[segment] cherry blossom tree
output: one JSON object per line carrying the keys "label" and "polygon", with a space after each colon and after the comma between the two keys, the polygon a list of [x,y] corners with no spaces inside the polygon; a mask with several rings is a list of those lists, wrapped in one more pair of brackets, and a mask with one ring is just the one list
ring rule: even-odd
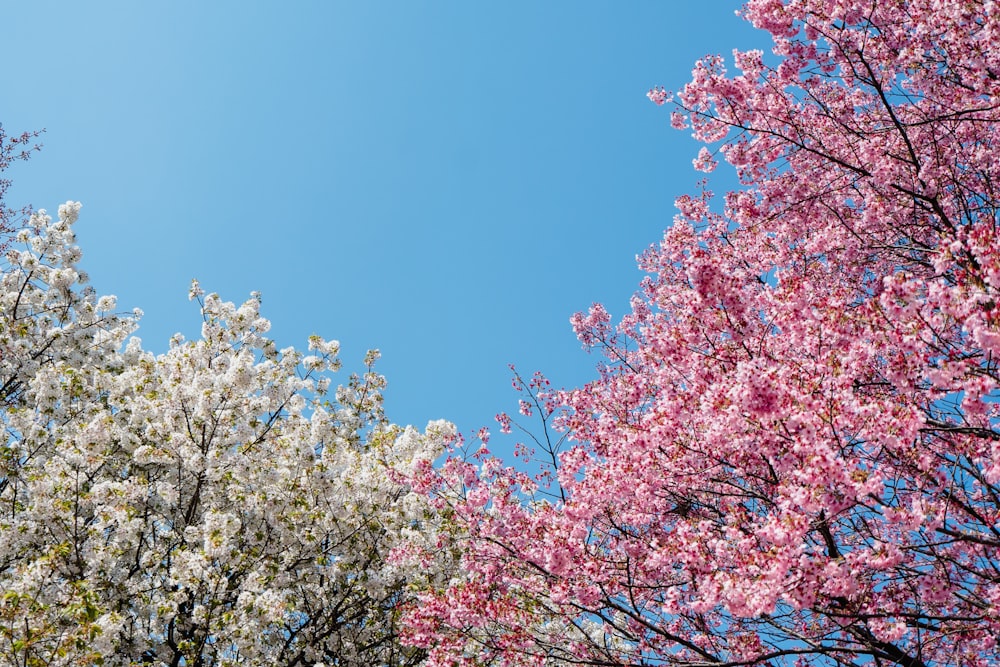
{"label": "cherry blossom tree", "polygon": [[332,389],[330,374],[339,367],[337,342],[312,337],[307,355],[265,338],[269,326],[256,295],[239,307],[192,286],[203,316],[202,337],[189,342],[176,335],[167,353],[154,357],[132,336],[139,315],[118,315],[113,297],[99,297],[86,284],[72,230],[80,205],[70,202],[60,207],[57,221],[39,210],[9,240],[0,281],[0,404],[5,436],[0,451],[0,663],[7,665],[317,665],[395,666],[419,664],[425,651],[398,643],[398,608],[416,586],[442,585],[453,562],[448,550],[433,550],[439,520],[423,495],[415,493],[405,481],[436,458],[454,433],[451,424],[432,421],[423,433],[389,424],[382,411],[383,378],[371,369],[378,353],[366,357],[367,371]]}
{"label": "cherry blossom tree", "polygon": [[619,324],[599,305],[572,319],[582,343],[608,356],[597,380],[577,390],[553,392],[541,378],[517,382],[525,392],[522,413],[544,419],[540,452],[552,458],[542,478],[530,477],[480,451],[477,458],[449,460],[435,482],[454,525],[466,532],[463,583],[432,589],[408,612],[408,640],[430,651],[429,665],[890,665],[994,665],[1000,663],[1000,249],[997,226],[1000,206],[1000,3],[981,0],[749,0],[741,14],[773,37],[773,55],[734,51],[735,75],[715,56],[697,62],[692,81],[674,96],[659,87],[649,93],[654,103],[675,103],[672,123],[706,143],[694,166],[708,172],[722,159],[735,169],[742,185],[717,204],[707,186],[678,200],[674,223],[640,261],[649,276]]}

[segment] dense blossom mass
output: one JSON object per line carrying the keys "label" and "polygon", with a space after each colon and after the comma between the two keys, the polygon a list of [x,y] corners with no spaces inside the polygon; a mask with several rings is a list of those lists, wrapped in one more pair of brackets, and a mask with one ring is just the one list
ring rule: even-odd
{"label": "dense blossom mass", "polygon": [[710,172],[720,160],[734,167],[743,186],[717,201],[707,189],[679,199],[673,224],[639,262],[650,275],[618,325],[600,305],[572,320],[582,343],[608,355],[598,380],[574,391],[552,391],[541,378],[521,382],[527,402],[568,441],[539,440],[552,457],[547,479],[529,477],[479,451],[479,460],[451,460],[427,484],[437,488],[464,550],[465,581],[427,591],[407,615],[408,640],[429,650],[429,665],[825,665],[982,666],[1000,664],[1000,242],[1000,4],[985,0],[749,0],[741,14],[773,37],[773,54],[733,52],[734,74],[718,56],[697,62],[692,81],[676,94],[654,88],[651,100],[676,105],[671,122],[706,143],[694,166]]}
{"label": "dense blossom mass", "polygon": [[72,229],[81,206],[68,202],[54,221],[41,210],[8,235],[0,280],[0,420],[5,434],[0,451],[0,664],[26,666],[89,665],[413,665],[423,660],[423,651],[399,644],[397,607],[416,585],[440,584],[451,570],[446,551],[427,556],[438,532],[434,512],[404,481],[437,457],[453,434],[452,425],[433,421],[424,433],[389,425],[382,412],[383,379],[370,368],[334,390],[328,374],[338,368],[337,343],[313,337],[306,356],[291,348],[280,350],[265,335],[269,327],[256,296],[239,306],[192,287],[203,316],[202,338],[190,342],[175,336],[167,353],[155,357],[130,336],[138,317],[116,315],[114,297],[98,297],[86,283]]}

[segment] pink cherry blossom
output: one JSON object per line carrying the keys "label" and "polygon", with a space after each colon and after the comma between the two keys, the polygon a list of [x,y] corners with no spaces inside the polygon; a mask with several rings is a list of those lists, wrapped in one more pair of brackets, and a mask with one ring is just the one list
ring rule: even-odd
{"label": "pink cherry blossom", "polygon": [[[707,189],[679,200],[676,222],[639,260],[648,275],[628,314],[616,326],[600,304],[571,320],[583,345],[608,356],[596,381],[564,392],[518,382],[524,401],[538,405],[543,432],[535,439],[552,463],[536,480],[499,462],[461,478],[442,467],[436,485],[464,542],[462,578],[427,593],[406,613],[410,641],[427,649],[431,667],[455,664],[746,665],[869,664],[982,666],[1000,664],[1000,370],[1000,242],[996,225],[1000,211],[1000,6],[991,0],[911,0],[902,3],[843,0],[749,0],[741,15],[774,38],[773,56],[736,51],[732,75],[723,57],[704,57],[678,94],[671,122],[706,143],[695,166],[718,154],[736,171],[742,188],[716,200]],[[669,97],[658,87],[647,96],[659,106]],[[476,503],[461,500],[468,487],[476,488]]]}

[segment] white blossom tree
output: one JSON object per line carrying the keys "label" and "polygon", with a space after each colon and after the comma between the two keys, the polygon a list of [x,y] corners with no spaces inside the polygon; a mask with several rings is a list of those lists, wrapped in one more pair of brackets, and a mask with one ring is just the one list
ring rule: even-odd
{"label": "white blossom tree", "polygon": [[455,434],[453,425],[432,421],[424,433],[388,424],[382,410],[383,378],[371,370],[378,353],[366,357],[367,372],[332,390],[330,374],[339,367],[337,342],[312,337],[307,354],[274,346],[256,294],[240,307],[191,287],[204,319],[201,339],[189,342],[175,336],[166,355],[153,356],[132,335],[139,315],[117,315],[114,297],[99,297],[86,284],[72,230],[80,205],[72,202],[60,207],[57,221],[40,211],[8,239],[0,286],[0,403],[5,437],[0,450],[0,663],[7,665],[357,665],[415,665],[424,654],[397,641],[398,608],[416,586],[437,585],[450,576],[452,555],[436,547],[438,516],[405,481],[429,466]]}

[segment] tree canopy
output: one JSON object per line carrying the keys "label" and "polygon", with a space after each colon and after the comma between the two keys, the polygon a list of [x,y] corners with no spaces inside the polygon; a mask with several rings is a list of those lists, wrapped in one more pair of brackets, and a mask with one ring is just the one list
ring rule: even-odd
{"label": "tree canopy", "polygon": [[389,424],[382,412],[383,378],[371,369],[378,353],[368,353],[367,371],[332,390],[330,374],[339,368],[338,342],[312,337],[308,353],[275,348],[256,295],[239,306],[191,286],[204,318],[200,340],[173,339],[168,352],[154,357],[131,335],[139,315],[116,315],[114,297],[96,295],[86,283],[72,229],[81,205],[67,201],[54,221],[41,209],[11,233],[0,282],[0,416],[5,434],[0,458],[0,663],[14,665],[315,665],[412,665],[422,661],[423,651],[399,644],[398,607],[416,586],[439,582],[451,569],[448,552],[416,560],[409,544],[434,544],[438,521],[425,496],[415,493],[405,482],[415,468],[436,459],[454,433],[451,424],[433,421],[423,433]]}
{"label": "tree canopy", "polygon": [[436,484],[452,493],[455,523],[468,533],[462,562],[469,581],[428,592],[409,614],[410,640],[431,651],[430,665],[750,665],[993,665],[1000,659],[1000,370],[1000,253],[996,175],[1000,172],[1000,6],[990,1],[750,0],[742,16],[773,36],[773,54],[734,51],[732,75],[721,56],[698,61],[691,82],[674,95],[659,87],[648,93],[653,103],[674,105],[672,124],[706,143],[694,166],[709,173],[721,159],[736,169],[742,187],[717,200],[707,186],[678,200],[675,222],[639,260],[648,277],[619,324],[599,304],[572,320],[581,341],[608,356],[597,380],[576,390],[553,391],[540,381],[524,383],[526,414],[534,409],[568,441],[538,438],[551,457],[548,485],[488,457],[443,467]]}

